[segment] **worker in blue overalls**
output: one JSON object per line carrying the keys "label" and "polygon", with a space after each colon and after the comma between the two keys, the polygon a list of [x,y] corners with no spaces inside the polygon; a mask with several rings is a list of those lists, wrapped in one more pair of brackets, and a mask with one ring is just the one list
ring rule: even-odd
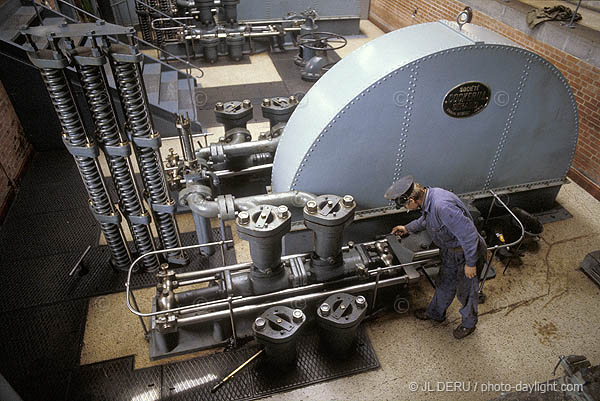
{"label": "worker in blue overalls", "polygon": [[413,181],[413,176],[406,176],[395,182],[384,194],[386,199],[394,200],[398,208],[403,207],[409,210],[421,209],[422,216],[404,226],[400,225],[393,228],[392,234],[406,235],[426,230],[431,237],[435,245],[439,247],[442,264],[433,298],[427,308],[415,311],[417,319],[443,322],[446,317],[446,311],[456,295],[462,305],[460,312],[463,321],[453,332],[455,338],[461,339],[473,333],[477,324],[478,312],[478,266],[480,272],[486,260],[487,250],[485,242],[476,229],[470,213],[462,201],[453,193],[440,188],[423,187]]}

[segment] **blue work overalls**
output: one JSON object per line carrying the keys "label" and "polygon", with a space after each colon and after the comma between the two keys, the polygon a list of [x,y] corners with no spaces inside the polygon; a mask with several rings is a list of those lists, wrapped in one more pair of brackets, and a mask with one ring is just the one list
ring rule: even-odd
{"label": "blue work overalls", "polygon": [[435,244],[439,247],[442,263],[434,295],[427,309],[427,315],[431,318],[437,320],[443,320],[447,310],[456,295],[462,305],[460,312],[462,319],[462,326],[468,328],[475,327],[477,322],[478,304],[478,277],[467,278],[464,270],[465,264],[476,267],[485,257],[487,252],[485,242],[478,233],[468,210],[461,200],[455,194],[440,188],[428,188],[422,209],[422,216],[406,225],[407,230],[414,233],[426,229]]}

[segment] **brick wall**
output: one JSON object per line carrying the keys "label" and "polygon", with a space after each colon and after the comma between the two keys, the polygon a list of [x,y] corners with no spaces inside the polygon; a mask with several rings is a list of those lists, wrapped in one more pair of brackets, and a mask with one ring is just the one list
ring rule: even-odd
{"label": "brick wall", "polygon": [[[540,55],[556,66],[564,75],[571,86],[578,104],[579,116],[579,136],[577,149],[569,177],[578,183],[600,200],[600,68],[586,62],[538,40],[518,30],[483,13],[473,9],[473,23],[483,26],[504,36],[524,47]],[[391,30],[414,24],[436,21],[440,19],[455,20],[458,13],[467,6],[463,3],[453,0],[371,0],[370,11],[370,20],[385,30]]]}
{"label": "brick wall", "polygon": [[5,213],[9,202],[18,184],[20,176],[32,151],[32,148],[24,136],[23,129],[2,83],[0,81],[0,220],[1,222]]}

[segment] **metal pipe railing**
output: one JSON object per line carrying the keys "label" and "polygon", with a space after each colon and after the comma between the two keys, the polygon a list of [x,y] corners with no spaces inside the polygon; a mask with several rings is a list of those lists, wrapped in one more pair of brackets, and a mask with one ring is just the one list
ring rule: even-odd
{"label": "metal pipe railing", "polygon": [[[492,207],[496,199],[505,209],[506,209],[513,218],[519,225],[521,229],[521,234],[519,239],[508,244],[498,245],[487,249],[493,251],[492,255],[488,261],[486,261],[483,272],[483,279],[479,285],[478,294],[481,295],[483,291],[485,283],[491,262],[494,258],[498,250],[504,248],[508,248],[517,244],[523,240],[525,234],[525,230],[523,224],[501,199],[493,190],[489,190],[495,199],[492,202]],[[491,211],[491,207],[488,214],[488,218]]]}
{"label": "metal pipe railing", "polygon": [[194,249],[202,247],[218,245],[223,246],[226,244],[233,243],[233,240],[223,240],[214,242],[173,248],[162,250],[151,251],[142,255],[135,259],[129,268],[127,278],[125,285],[126,289],[126,304],[130,311],[140,317],[146,317],[182,311],[198,305],[193,305],[170,309],[166,311],[155,312],[151,313],[141,313],[138,309],[134,309],[131,303],[130,299],[132,295],[130,288],[131,276],[132,272],[135,267],[145,256],[163,254],[168,252],[181,251],[190,249]]}

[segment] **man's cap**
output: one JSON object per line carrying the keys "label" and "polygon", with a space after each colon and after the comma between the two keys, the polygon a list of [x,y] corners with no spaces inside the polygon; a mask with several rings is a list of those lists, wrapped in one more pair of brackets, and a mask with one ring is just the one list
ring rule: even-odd
{"label": "man's cap", "polygon": [[412,175],[407,175],[394,182],[387,190],[384,195],[384,199],[392,200],[396,199],[412,190],[414,185],[414,180]]}

